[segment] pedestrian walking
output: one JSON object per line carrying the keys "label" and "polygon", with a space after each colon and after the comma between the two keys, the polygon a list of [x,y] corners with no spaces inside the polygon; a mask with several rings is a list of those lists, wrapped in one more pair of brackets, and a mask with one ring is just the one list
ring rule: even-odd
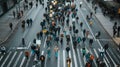
{"label": "pedestrian walking", "polygon": [[60,42],[61,44],[61,48],[63,45],[63,38],[61,38]]}
{"label": "pedestrian walking", "polygon": [[99,30],[95,35],[96,38],[99,38],[101,34],[101,32]]}
{"label": "pedestrian walking", "polygon": [[82,31],[83,23],[84,22],[80,22],[80,25]]}
{"label": "pedestrian walking", "polygon": [[25,24],[22,24],[23,33],[25,30]]}
{"label": "pedestrian walking", "polygon": [[31,50],[33,57],[35,55],[35,51],[36,47],[33,43],[31,46]]}
{"label": "pedestrian walking", "polygon": [[29,26],[30,20],[28,18],[26,21],[28,25],[29,28]]}
{"label": "pedestrian walking", "polygon": [[82,39],[83,43],[83,45],[86,40],[86,38],[84,36]]}
{"label": "pedestrian walking", "polygon": [[43,9],[44,7],[44,3],[42,3]]}
{"label": "pedestrian walking", "polygon": [[38,7],[38,3],[36,3],[36,9]]}
{"label": "pedestrian walking", "polygon": [[51,56],[51,51],[49,46],[47,50],[48,57],[50,60]]}
{"label": "pedestrian walking", "polygon": [[82,39],[80,38],[82,37],[78,36],[77,41],[78,45],[80,43]]}
{"label": "pedestrian walking", "polygon": [[93,41],[93,39],[90,39],[89,42],[90,47],[92,47]]}
{"label": "pedestrian walking", "polygon": [[82,6],[82,0],[80,3],[80,9]]}
{"label": "pedestrian walking", "polygon": [[103,48],[104,48],[105,52],[106,52],[106,51],[109,47],[108,43],[107,45],[106,43]]}
{"label": "pedestrian walking", "polygon": [[54,50],[55,52],[55,56],[57,60],[58,54],[58,48],[59,50],[58,46],[55,46]]}
{"label": "pedestrian walking", "polygon": [[14,10],[13,12],[13,16],[15,19],[15,15],[16,15]]}
{"label": "pedestrian walking", "polygon": [[25,51],[25,56],[28,60],[30,55],[29,51]]}
{"label": "pedestrian walking", "polygon": [[82,52],[83,56],[84,57],[86,53],[86,49],[84,48],[82,48]]}
{"label": "pedestrian walking", "polygon": [[38,61],[39,60],[40,54],[39,48],[37,48],[36,47],[35,52],[37,56]]}
{"label": "pedestrian walking", "polygon": [[77,24],[78,23],[79,17],[77,15],[76,20]]}
{"label": "pedestrian walking", "polygon": [[88,38],[89,32],[87,29],[86,34],[86,38]]}
{"label": "pedestrian walking", "polygon": [[93,24],[92,20],[91,22],[90,20],[89,25],[92,26]]}
{"label": "pedestrian walking", "polygon": [[57,29],[58,31],[58,36],[60,33],[61,27],[59,25]]}
{"label": "pedestrian walking", "polygon": [[25,46],[25,40],[26,39],[22,38],[22,45]]}
{"label": "pedestrian walking", "polygon": [[9,23],[9,26],[12,31],[13,28],[13,24],[11,23]]}
{"label": "pedestrian walking", "polygon": [[84,37],[85,37],[86,31],[86,29],[84,29],[83,32]]}
{"label": "pedestrian walking", "polygon": [[104,51],[105,52],[103,48],[100,48],[99,51],[99,58],[102,59],[103,59],[104,55]]}
{"label": "pedestrian walking", "polygon": [[30,25],[32,26],[33,21],[31,17],[29,20]]}
{"label": "pedestrian walking", "polygon": [[92,18],[93,12],[90,12],[90,18]]}
{"label": "pedestrian walking", "polygon": [[86,61],[89,62],[90,60],[90,55],[92,55],[88,52],[85,57],[86,57]]}

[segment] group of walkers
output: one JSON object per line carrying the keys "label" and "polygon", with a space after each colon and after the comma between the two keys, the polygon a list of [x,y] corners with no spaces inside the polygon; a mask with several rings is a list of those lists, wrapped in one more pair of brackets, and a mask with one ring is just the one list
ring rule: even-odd
{"label": "group of walkers", "polygon": [[[37,39],[36,39],[33,40],[33,44],[31,45],[31,49],[33,56],[36,55],[38,60],[40,59],[40,46],[38,45],[36,45],[36,41],[38,38],[38,40],[40,39],[41,41],[45,40],[46,44],[44,45],[48,46],[44,49],[46,49],[46,53],[49,59],[51,58],[51,51],[54,50],[54,55],[57,60],[58,56],[58,52],[65,44],[63,42],[65,41],[63,40],[65,37],[66,41],[66,46],[67,45],[66,49],[69,54],[70,46],[71,42],[70,44],[71,39],[70,36],[72,36],[72,38],[74,50],[76,50],[77,46],[79,45],[83,45],[82,49],[83,57],[85,57],[87,62],[86,62],[85,66],[88,67],[92,67],[92,63],[95,58],[93,54],[90,54],[90,52],[86,52],[86,49],[85,44],[86,40],[89,40],[89,42],[88,42],[91,48],[94,41],[91,37],[91,39],[88,38],[89,33],[90,34],[89,30],[85,29],[83,29],[83,22],[80,22],[79,24],[79,18],[77,14],[78,10],[76,7],[76,6],[73,2],[73,5],[69,5],[71,4],[64,6],[66,5],[62,5],[61,7],[62,7],[61,9],[57,9],[60,7],[59,5],[54,5],[48,2],[47,7],[45,7],[45,13],[43,14],[44,18],[42,22],[40,22],[41,30],[36,35]],[[49,5],[52,5],[54,9],[54,15],[51,17],[53,18],[49,17],[49,13],[50,9]],[[83,36],[82,38],[79,34],[79,31],[82,31],[83,32]],[[99,30],[96,36],[97,37],[99,37],[101,33],[100,34]],[[28,59],[29,54],[27,51],[25,54]],[[31,19],[27,20],[26,21],[29,27],[29,25],[28,20],[30,23],[30,20]],[[78,25],[81,29],[82,30],[78,29],[77,29],[76,25]],[[70,18],[71,16],[73,20],[72,21],[72,26],[71,23]],[[108,48],[108,45],[107,45],[103,48],[106,49]],[[100,52],[100,58],[102,53],[103,55],[103,52]],[[92,17],[92,13],[90,13],[91,18]],[[68,30],[71,33],[69,34],[68,35]],[[61,48],[58,47],[61,46]],[[54,49],[51,48],[54,47]],[[98,63],[100,62],[98,61],[97,61]],[[46,40],[44,39],[47,38]],[[99,66],[101,67],[100,64]],[[81,42],[82,40],[82,44]]]}

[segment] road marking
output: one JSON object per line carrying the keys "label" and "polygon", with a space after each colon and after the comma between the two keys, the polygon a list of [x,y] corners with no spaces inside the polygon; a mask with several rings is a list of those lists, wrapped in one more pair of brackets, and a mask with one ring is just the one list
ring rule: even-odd
{"label": "road marking", "polygon": [[118,67],[117,66],[115,62],[111,57],[107,51],[106,52],[112,61],[114,65],[114,67]]}
{"label": "road marking", "polygon": [[7,66],[8,67],[10,67],[10,65],[12,62],[14,58],[17,53],[18,52],[15,52],[12,57],[12,58]]}
{"label": "road marking", "polygon": [[108,39],[97,39],[100,41],[112,41],[114,40]]}
{"label": "road marking", "polygon": [[66,67],[66,61],[65,54],[65,50],[63,50],[63,62],[64,66],[62,67]]}
{"label": "road marking", "polygon": [[29,49],[26,47],[17,47],[16,49],[20,50],[21,49]]}
{"label": "road marking", "polygon": [[119,61],[117,58],[110,49],[109,47],[108,49],[113,56],[118,63]]}
{"label": "road marking", "polygon": [[47,61],[47,59],[48,57],[46,53],[45,65],[45,67],[46,67]]}
{"label": "road marking", "polygon": [[20,67],[22,67],[23,64],[25,60],[25,56],[24,56],[20,65]]}
{"label": "road marking", "polygon": [[42,51],[41,55],[44,55],[44,51]]}
{"label": "road marking", "polygon": [[31,44],[31,42],[29,42],[29,44],[27,48],[28,50],[30,48]]}
{"label": "road marking", "polygon": [[1,67],[3,67],[5,63],[10,56],[10,54],[13,52],[10,51],[5,60],[2,64]]}
{"label": "road marking", "polygon": [[46,43],[47,38],[46,36],[44,43],[44,49],[46,45]]}
{"label": "road marking", "polygon": [[73,47],[73,43],[71,35],[70,36],[72,46],[73,54],[74,59],[75,67],[78,67],[77,62],[75,51]]}
{"label": "road marking", "polygon": [[60,51],[58,51],[58,62],[57,67],[60,67]]}
{"label": "road marking", "polygon": [[72,62],[71,50],[70,52],[69,50],[69,56],[71,59],[71,65],[69,66],[73,67]]}
{"label": "road marking", "polygon": [[13,67],[17,67],[16,66],[19,60],[21,55],[22,55],[23,51],[22,53],[21,51],[17,58],[17,60],[16,60],[14,65],[13,66]]}
{"label": "road marking", "polygon": [[0,62],[4,56],[2,55],[0,59]]}
{"label": "road marking", "polygon": [[97,49],[93,49],[98,59],[99,56],[96,50]]}
{"label": "road marking", "polygon": [[81,59],[82,55],[81,57],[80,54],[78,47],[77,49],[78,55],[80,66],[83,67],[83,64],[81,62],[82,60]]}

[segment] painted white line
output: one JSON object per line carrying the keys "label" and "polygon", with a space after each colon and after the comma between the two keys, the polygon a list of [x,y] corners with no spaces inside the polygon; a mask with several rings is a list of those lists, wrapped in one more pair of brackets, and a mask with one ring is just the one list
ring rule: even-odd
{"label": "painted white line", "polygon": [[73,43],[71,35],[70,36],[72,46],[73,54],[74,59],[75,67],[78,67],[77,62],[75,51],[73,47]]}
{"label": "painted white line", "polygon": [[107,67],[109,67],[109,65],[108,65],[106,60],[105,59],[104,57],[103,59]]}
{"label": "painted white line", "polygon": [[23,64],[25,60],[25,56],[24,56],[20,65],[20,67],[22,67]]}
{"label": "painted white line", "polygon": [[0,62],[4,56],[2,55],[0,59]]}
{"label": "painted white line", "polygon": [[32,54],[32,53],[31,51],[30,56],[27,62],[25,67],[28,67],[30,60],[30,58]]}
{"label": "painted white line", "polygon": [[44,67],[46,67],[47,63],[47,59],[48,57],[46,53],[45,65]]}
{"label": "painted white line", "polygon": [[65,54],[65,50],[63,50],[63,67],[66,67],[66,61]]}
{"label": "painted white line", "polygon": [[58,62],[57,67],[60,67],[60,51],[58,51]]}
{"label": "painted white line", "polygon": [[11,56],[9,55],[13,52],[10,51],[5,60],[2,64],[1,67],[4,67],[4,65],[9,57]]}
{"label": "painted white line", "polygon": [[29,44],[27,48],[28,50],[30,48],[31,44],[31,42],[29,42]]}
{"label": "painted white line", "polygon": [[98,59],[99,56],[96,50],[97,49],[93,49]]}
{"label": "painted white line", "polygon": [[16,49],[20,50],[21,49],[29,49],[26,47],[17,47]]}
{"label": "painted white line", "polygon": [[18,55],[17,59],[14,64],[13,67],[17,67],[16,66],[20,58],[20,56],[21,56],[23,52],[20,52],[19,57]]}
{"label": "painted white line", "polygon": [[80,56],[80,53],[78,47],[77,49],[78,55],[80,66],[83,67],[83,64],[80,62],[82,62],[81,57],[83,56]]}
{"label": "painted white line", "polygon": [[46,36],[44,43],[44,49],[46,45],[46,43],[47,38]]}
{"label": "painted white line", "polygon": [[107,51],[106,52],[112,61],[114,65],[114,67],[118,67],[117,66],[115,62],[111,57]]}
{"label": "painted white line", "polygon": [[70,52],[69,50],[69,56],[71,59],[71,65],[69,66],[73,67],[72,62],[71,50]]}
{"label": "painted white line", "polygon": [[42,51],[41,55],[44,55],[44,51]]}
{"label": "painted white line", "polygon": [[10,67],[10,65],[15,57],[15,55],[18,53],[16,52],[15,52],[12,57],[12,58],[7,66],[8,67]]}
{"label": "painted white line", "polygon": [[115,59],[116,61],[120,63],[118,59],[116,58],[118,57],[119,57],[117,53],[116,55],[118,56],[116,57],[110,49],[109,47],[108,49]]}

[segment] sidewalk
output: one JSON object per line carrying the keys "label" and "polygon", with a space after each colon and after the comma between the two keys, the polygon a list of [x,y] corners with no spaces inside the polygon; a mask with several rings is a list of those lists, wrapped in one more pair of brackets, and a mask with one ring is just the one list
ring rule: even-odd
{"label": "sidewalk", "polygon": [[[98,7],[98,11],[95,15],[98,20],[99,22],[100,20],[100,22],[103,27],[108,33],[116,44],[119,45],[120,41],[120,38],[118,37],[113,38],[113,28],[112,28],[114,24],[115,21],[118,23],[118,20],[115,20],[110,21],[109,17],[103,15],[102,12],[99,11],[101,10],[100,7]],[[86,2],[86,0],[83,1],[88,5],[92,12],[93,11],[94,12],[91,4]]]}
{"label": "sidewalk", "polygon": [[[13,13],[12,13],[15,9],[16,11],[16,7],[18,4],[15,5],[15,6],[4,15],[1,17],[0,18],[0,44],[4,43],[12,34],[18,26],[18,25],[21,21],[22,19],[26,19],[24,18],[28,15],[27,14],[31,12],[32,8],[24,11],[24,15],[19,19],[13,17]],[[13,25],[13,29],[12,31],[9,27],[9,25],[10,21]],[[20,9],[23,10],[23,1],[21,1],[20,4]]]}

